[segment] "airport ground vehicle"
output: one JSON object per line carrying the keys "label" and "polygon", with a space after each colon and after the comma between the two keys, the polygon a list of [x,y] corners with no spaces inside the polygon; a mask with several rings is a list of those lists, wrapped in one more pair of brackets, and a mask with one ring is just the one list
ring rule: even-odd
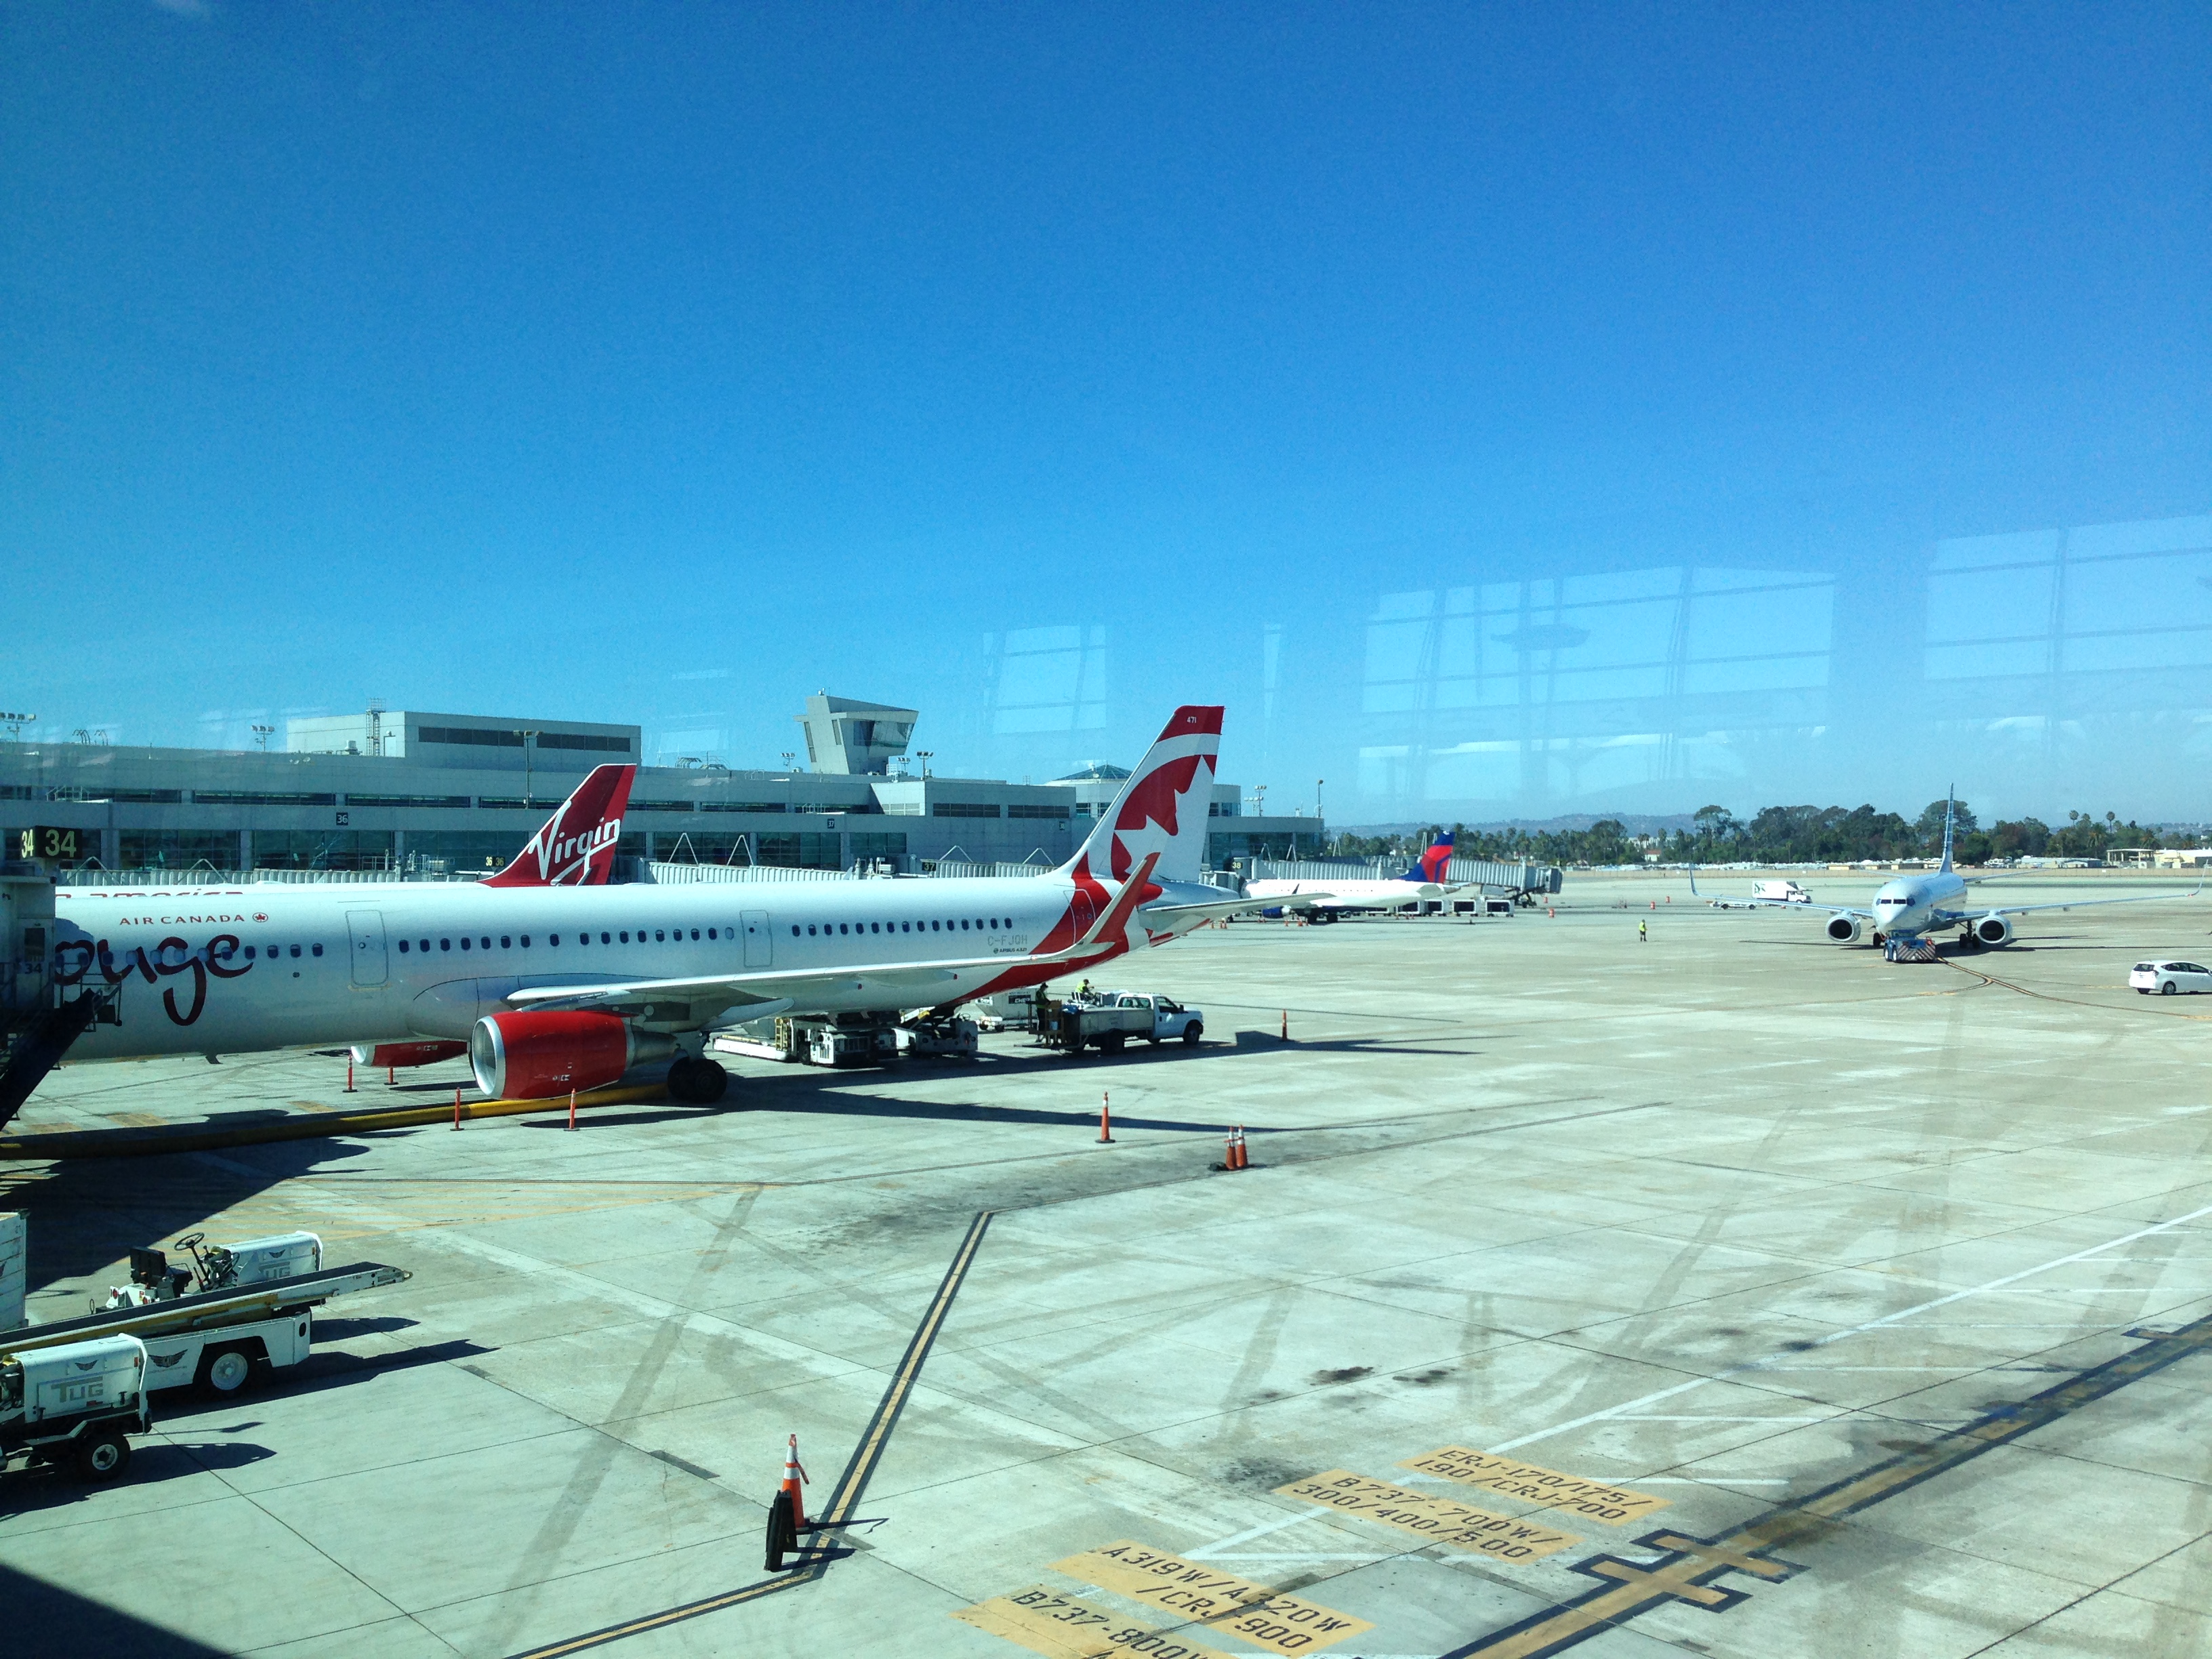
{"label": "airport ground vehicle", "polygon": [[151,1423],[147,1400],[148,1351],[135,1336],[119,1334],[0,1355],[0,1470],[16,1460],[70,1466],[80,1479],[98,1483],[116,1479],[126,1471],[131,1456],[130,1435],[147,1433]]}
{"label": "airport ground vehicle", "polygon": [[1036,1030],[1046,1044],[1078,1055],[1089,1047],[1110,1054],[1118,1052],[1133,1038],[1157,1044],[1170,1039],[1194,1046],[1203,1035],[1203,1012],[1182,1006],[1162,995],[1125,992],[1103,992],[1056,1004],[1040,998]]}
{"label": "airport ground vehicle", "polygon": [[2212,991],[2212,970],[2193,962],[2163,960],[2136,963],[2128,978],[2130,988],[2143,994],[2202,994]]}
{"label": "airport ground vehicle", "polygon": [[[196,1265],[171,1265],[161,1249],[133,1249],[130,1283],[111,1291],[106,1304],[80,1318],[36,1324],[20,1324],[21,1305],[0,1309],[0,1364],[68,1346],[128,1336],[137,1346],[145,1394],[193,1383],[211,1397],[235,1395],[258,1375],[301,1362],[313,1351],[313,1309],[339,1295],[402,1282],[410,1276],[403,1269],[369,1261],[324,1270],[319,1238],[305,1231],[202,1249],[198,1233],[179,1241]],[[0,1231],[21,1238],[21,1218],[4,1217]]]}
{"label": "airport ground vehicle", "polygon": [[974,1060],[978,1052],[976,1020],[933,1012],[901,1018],[895,1012],[879,1015],[859,1013],[812,1019],[781,1017],[715,1036],[710,1045],[718,1051],[835,1068],[890,1064],[902,1059]]}

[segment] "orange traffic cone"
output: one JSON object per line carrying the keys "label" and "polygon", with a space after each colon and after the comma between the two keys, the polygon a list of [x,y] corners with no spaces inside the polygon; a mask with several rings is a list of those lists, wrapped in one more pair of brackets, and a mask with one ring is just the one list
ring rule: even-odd
{"label": "orange traffic cone", "polygon": [[1281,1014],[1280,1041],[1288,1042],[1287,1017],[1287,1010],[1284,1009]]}
{"label": "orange traffic cone", "polygon": [[457,1086],[454,1096],[453,1129],[459,1131],[462,1126],[462,1090]]}
{"label": "orange traffic cone", "polygon": [[1235,1129],[1233,1146],[1234,1167],[1242,1170],[1249,1166],[1249,1154],[1243,1127],[1240,1125]]}
{"label": "orange traffic cone", "polygon": [[808,1479],[799,1460],[796,1449],[796,1436],[789,1436],[786,1463],[780,1495],[787,1500],[794,1529],[805,1529],[808,1525],[804,1509],[802,1486]]}
{"label": "orange traffic cone", "polygon": [[1097,1139],[1098,1144],[1112,1144],[1113,1139],[1110,1133],[1110,1091],[1102,1091],[1102,1105],[1099,1133]]}

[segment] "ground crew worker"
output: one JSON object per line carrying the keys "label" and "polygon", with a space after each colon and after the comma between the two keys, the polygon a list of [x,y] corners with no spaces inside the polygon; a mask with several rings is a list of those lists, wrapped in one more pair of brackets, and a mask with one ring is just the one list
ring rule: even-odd
{"label": "ground crew worker", "polygon": [[1648,920],[1639,920],[1638,928],[1639,939],[1639,943],[1648,942]]}

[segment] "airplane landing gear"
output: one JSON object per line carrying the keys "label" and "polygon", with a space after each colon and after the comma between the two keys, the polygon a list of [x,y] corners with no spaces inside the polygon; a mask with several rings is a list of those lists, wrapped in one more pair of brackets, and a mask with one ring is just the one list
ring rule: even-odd
{"label": "airplane landing gear", "polygon": [[670,1068],[667,1079],[668,1092],[677,1100],[687,1103],[705,1105],[718,1103],[726,1092],[729,1074],[718,1062],[680,1054]]}

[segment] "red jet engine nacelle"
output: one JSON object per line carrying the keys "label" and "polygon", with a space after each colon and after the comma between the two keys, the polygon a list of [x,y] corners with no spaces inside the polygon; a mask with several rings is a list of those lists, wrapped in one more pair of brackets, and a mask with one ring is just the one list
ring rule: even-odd
{"label": "red jet engine nacelle", "polygon": [[353,1046],[349,1053],[355,1064],[381,1069],[404,1068],[430,1064],[467,1053],[468,1043],[452,1040],[425,1040],[412,1042]]}
{"label": "red jet engine nacelle", "polygon": [[617,1015],[582,1011],[507,1012],[479,1018],[471,1033],[468,1051],[479,1088],[491,1099],[542,1099],[599,1088],[615,1082],[634,1066],[674,1054],[676,1043],[666,1035],[640,1031]]}

